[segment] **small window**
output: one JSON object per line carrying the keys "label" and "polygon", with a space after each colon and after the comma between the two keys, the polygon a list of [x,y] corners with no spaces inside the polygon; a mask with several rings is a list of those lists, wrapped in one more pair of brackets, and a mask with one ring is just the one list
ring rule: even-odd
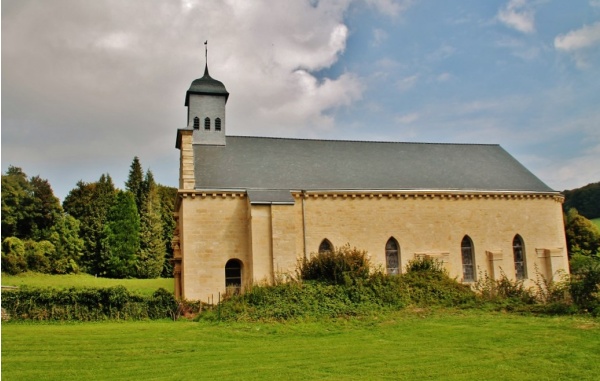
{"label": "small window", "polygon": [[215,130],[217,131],[221,131],[221,120],[220,118],[216,118],[215,121]]}
{"label": "small window", "polygon": [[527,278],[526,266],[524,244],[522,238],[517,234],[513,240],[513,252],[515,268],[515,275],[517,280],[522,280]]}
{"label": "small window", "polygon": [[225,284],[227,288],[232,287],[241,288],[242,282],[242,264],[240,260],[234,259],[230,259],[225,266]]}
{"label": "small window", "polygon": [[387,242],[385,247],[386,259],[386,267],[388,275],[399,275],[399,246],[397,241],[392,237]]}
{"label": "small window", "polygon": [[462,262],[463,270],[463,282],[472,282],[475,280],[474,265],[474,252],[473,245],[472,241],[468,235],[463,238],[461,245]]}
{"label": "small window", "polygon": [[318,252],[321,253],[328,252],[332,252],[333,250],[333,246],[329,240],[325,239],[323,239],[323,240],[319,246],[319,248]]}
{"label": "small window", "polygon": [[206,117],[204,120],[204,129],[206,130],[210,130],[210,118]]}
{"label": "small window", "polygon": [[194,121],[193,126],[194,129],[199,129],[199,118],[197,117],[195,117],[193,121]]}

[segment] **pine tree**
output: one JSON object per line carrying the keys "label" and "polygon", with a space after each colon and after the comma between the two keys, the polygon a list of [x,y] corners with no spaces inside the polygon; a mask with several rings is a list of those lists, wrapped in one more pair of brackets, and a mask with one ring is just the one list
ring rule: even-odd
{"label": "pine tree", "polygon": [[154,180],[152,172],[148,169],[143,184],[142,202],[142,207],[140,211],[140,250],[138,255],[137,270],[137,276],[140,278],[155,278],[161,275],[165,254],[165,245],[163,237],[163,229],[160,211],[161,213],[160,201],[157,190],[157,186]]}
{"label": "pine tree", "polygon": [[99,266],[101,275],[113,278],[124,278],[136,276],[136,256],[140,247],[139,237],[140,231],[140,221],[133,194],[127,191],[118,191],[116,196],[114,205],[110,208],[104,228],[101,243],[100,261]]}
{"label": "pine tree", "polygon": [[93,183],[87,183],[79,181],[76,188],[72,189],[64,200],[63,205],[65,212],[74,217],[80,222],[80,236],[84,242],[83,254],[80,262],[84,271],[93,274],[98,274],[100,270],[101,254],[101,240],[108,212],[115,202],[115,198],[116,190],[109,174],[102,174],[99,180]]}
{"label": "pine tree", "polygon": [[171,260],[173,257],[172,240],[175,227],[175,220],[173,215],[177,193],[177,188],[158,185],[157,187],[160,200],[161,210],[161,219],[163,227],[163,240],[165,244],[165,258],[161,275],[163,277],[173,277],[173,267]]}
{"label": "pine tree", "polygon": [[136,206],[139,212],[142,208],[144,192],[144,185],[143,172],[141,164],[138,157],[135,156],[130,167],[130,170],[128,178],[125,184],[127,190],[131,192],[134,195]]}

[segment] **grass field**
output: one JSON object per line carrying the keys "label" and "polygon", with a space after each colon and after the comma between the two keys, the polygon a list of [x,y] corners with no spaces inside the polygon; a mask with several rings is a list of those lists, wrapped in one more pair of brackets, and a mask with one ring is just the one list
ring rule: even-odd
{"label": "grass field", "polygon": [[164,288],[170,292],[174,292],[174,282],[172,278],[142,279],[112,279],[97,277],[87,274],[53,275],[34,273],[26,273],[14,276],[2,273],[1,282],[2,286],[25,286],[62,288],[77,287],[110,287],[119,285],[123,285],[131,291],[146,295],[150,295],[159,288]]}
{"label": "grass field", "polygon": [[600,218],[595,218],[597,219],[593,219],[591,220],[600,230]]}
{"label": "grass field", "polygon": [[218,323],[179,321],[114,322],[54,324],[30,323],[2,323],[2,380],[188,380],[402,380],[440,379],[451,380],[597,380],[600,372],[600,320],[580,317],[536,317],[476,311],[439,310],[432,312],[411,310],[382,316],[358,319],[312,322],[264,323]]}

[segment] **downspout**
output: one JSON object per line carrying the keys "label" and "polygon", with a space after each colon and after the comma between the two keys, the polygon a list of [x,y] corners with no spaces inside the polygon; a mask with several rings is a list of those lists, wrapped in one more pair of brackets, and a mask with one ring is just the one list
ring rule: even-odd
{"label": "downspout", "polygon": [[305,209],[305,200],[306,192],[305,190],[301,190],[302,198],[302,213],[303,233],[303,249],[304,259],[307,259],[306,247],[306,230]]}

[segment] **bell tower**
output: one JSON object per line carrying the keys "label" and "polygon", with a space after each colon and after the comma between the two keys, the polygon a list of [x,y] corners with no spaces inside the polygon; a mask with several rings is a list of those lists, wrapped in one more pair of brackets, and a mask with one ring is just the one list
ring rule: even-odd
{"label": "bell tower", "polygon": [[223,83],[210,77],[208,69],[207,58],[207,42],[205,42],[205,53],[206,63],[203,77],[194,80],[186,93],[185,104],[187,108],[187,129],[193,131],[193,144],[212,145],[226,145],[226,115],[225,110],[229,94],[226,89]]}

